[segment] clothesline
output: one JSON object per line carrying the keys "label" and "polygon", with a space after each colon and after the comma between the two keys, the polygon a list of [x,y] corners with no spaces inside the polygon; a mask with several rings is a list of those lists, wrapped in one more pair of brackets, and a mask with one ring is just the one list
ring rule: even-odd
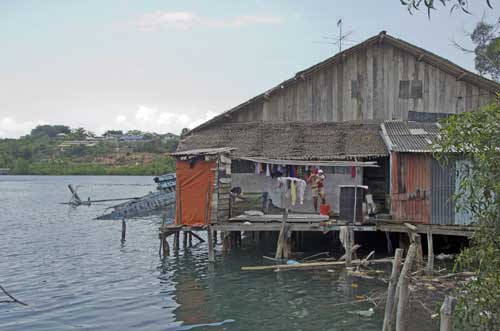
{"label": "clothesline", "polygon": [[307,166],[343,166],[350,167],[348,166],[367,167],[379,167],[376,161],[322,161],[313,161],[293,160],[273,159],[253,157],[238,157],[238,159],[256,162],[257,163],[284,165]]}

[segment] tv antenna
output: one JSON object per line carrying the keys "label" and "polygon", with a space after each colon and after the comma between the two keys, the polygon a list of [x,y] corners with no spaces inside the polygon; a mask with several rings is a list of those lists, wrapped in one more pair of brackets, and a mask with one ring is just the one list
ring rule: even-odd
{"label": "tv antenna", "polygon": [[339,31],[338,37],[334,37],[324,36],[321,38],[329,40],[329,42],[321,41],[323,42],[314,42],[317,43],[335,45],[339,45],[339,53],[342,52],[342,48],[343,44],[347,43],[351,43],[356,42],[347,38],[354,32],[352,31],[348,31],[347,33],[343,34],[343,30],[342,29],[343,25],[343,21],[341,17],[337,22],[337,26]]}

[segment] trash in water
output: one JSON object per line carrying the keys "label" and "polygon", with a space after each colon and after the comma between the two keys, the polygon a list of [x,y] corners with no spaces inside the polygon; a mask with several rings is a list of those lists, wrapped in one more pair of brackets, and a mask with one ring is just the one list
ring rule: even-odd
{"label": "trash in water", "polygon": [[371,317],[374,313],[374,312],[373,308],[369,308],[368,310],[361,310],[349,311],[348,313],[364,317]]}
{"label": "trash in water", "polygon": [[295,260],[287,260],[286,264],[289,265],[294,265],[299,264],[301,263]]}

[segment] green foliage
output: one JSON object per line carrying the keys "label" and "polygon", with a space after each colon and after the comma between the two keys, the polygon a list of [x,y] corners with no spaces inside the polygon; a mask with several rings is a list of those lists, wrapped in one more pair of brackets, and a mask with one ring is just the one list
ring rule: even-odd
{"label": "green foliage", "polygon": [[475,67],[481,75],[489,74],[495,80],[500,81],[500,35],[498,32],[498,23],[494,25],[493,24],[489,24],[481,20],[476,26],[470,37],[475,46],[474,52],[475,56]]}
{"label": "green foliage", "polygon": [[[152,139],[144,142],[130,143],[111,141],[102,141],[93,146],[73,146],[60,149],[59,145],[63,141],[53,138],[59,133],[67,133],[65,140],[84,140],[90,133],[83,128],[73,129],[61,126],[39,126],[32,130],[32,134],[16,139],[0,139],[0,168],[11,168],[10,173],[22,175],[28,174],[39,175],[157,175],[175,170],[175,164],[170,157],[165,157],[164,154],[175,150],[177,146],[177,139],[164,141],[155,134],[151,134]],[[149,153],[149,155],[142,155],[137,153]]]}
{"label": "green foliage", "polygon": [[[456,10],[460,10],[465,13],[470,14],[469,5],[469,0],[400,0],[401,5],[406,6],[411,15],[415,11],[423,7],[427,10],[428,17],[430,18],[431,14],[431,11],[436,9],[435,4],[439,2],[442,6],[447,7],[445,6],[450,5],[450,13]],[[490,0],[484,0],[487,6],[491,9],[493,9],[492,5]]]}
{"label": "green foliage", "polygon": [[30,136],[34,137],[47,136],[47,137],[52,138],[56,137],[56,135],[60,133],[69,134],[71,129],[67,126],[61,125],[38,125],[38,126],[31,130]]}
{"label": "green foliage", "polygon": [[477,111],[467,112],[450,117],[443,121],[440,136],[435,146],[435,157],[445,163],[466,160],[468,175],[461,178],[460,184],[460,190],[456,198],[462,202],[458,207],[469,212],[477,224],[477,228],[471,242],[471,246],[462,251],[456,263],[456,268],[470,270],[476,273],[475,277],[461,286],[457,291],[459,299],[457,323],[464,329],[471,330],[500,330],[500,171],[500,97],[495,102]]}

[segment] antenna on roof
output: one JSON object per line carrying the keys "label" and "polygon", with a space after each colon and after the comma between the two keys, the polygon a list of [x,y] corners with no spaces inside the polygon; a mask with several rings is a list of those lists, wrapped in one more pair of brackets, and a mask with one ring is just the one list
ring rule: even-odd
{"label": "antenna on roof", "polygon": [[338,43],[339,49],[339,53],[343,51],[342,50],[343,43],[348,43],[355,42],[355,41],[347,39],[353,32],[354,31],[350,31],[344,34],[343,34],[342,30],[343,24],[343,19],[339,18],[337,22],[337,26],[339,31],[339,33],[338,37],[334,38],[335,37],[329,37],[325,36],[322,38],[331,40],[331,42],[314,42],[317,43],[321,43],[326,44],[337,45]]}

